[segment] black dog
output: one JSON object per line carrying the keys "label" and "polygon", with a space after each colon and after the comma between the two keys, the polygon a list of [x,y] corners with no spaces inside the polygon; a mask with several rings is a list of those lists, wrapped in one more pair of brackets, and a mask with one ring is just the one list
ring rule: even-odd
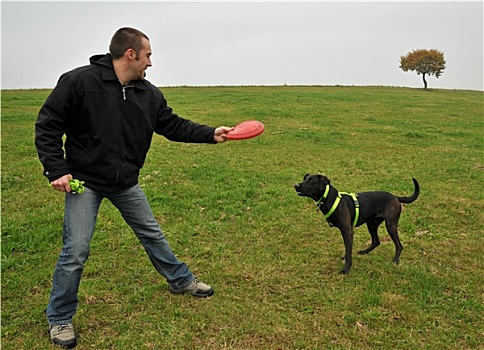
{"label": "black dog", "polygon": [[379,225],[385,221],[387,230],[395,245],[396,251],[393,262],[398,264],[400,255],[403,249],[398,236],[398,222],[401,212],[401,203],[411,203],[419,197],[420,189],[417,179],[413,178],[414,192],[410,197],[399,197],[387,192],[380,191],[370,192],[364,192],[356,194],[341,193],[330,184],[330,180],[326,176],[306,174],[302,182],[294,186],[298,195],[312,198],[331,226],[338,227],[342,234],[345,246],[345,264],[340,273],[347,274],[352,264],[353,228],[366,223],[372,240],[371,245],[366,249],[358,252],[361,254],[367,254],[377,247],[380,243],[377,232]]}

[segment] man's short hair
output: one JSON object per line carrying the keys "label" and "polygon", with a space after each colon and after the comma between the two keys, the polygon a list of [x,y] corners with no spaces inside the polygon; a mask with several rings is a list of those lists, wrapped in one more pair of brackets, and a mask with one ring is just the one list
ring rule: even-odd
{"label": "man's short hair", "polygon": [[109,50],[111,55],[113,59],[117,59],[121,58],[128,49],[133,49],[138,55],[141,50],[143,46],[142,43],[142,38],[149,39],[145,34],[138,30],[133,28],[125,27],[117,30],[113,36],[110,43]]}

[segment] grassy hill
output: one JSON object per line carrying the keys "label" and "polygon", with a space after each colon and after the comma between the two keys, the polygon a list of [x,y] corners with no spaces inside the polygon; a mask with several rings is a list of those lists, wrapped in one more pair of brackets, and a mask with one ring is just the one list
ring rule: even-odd
{"label": "grassy hill", "polygon": [[[174,144],[156,135],[139,180],[174,251],[201,279],[215,287],[214,297],[204,300],[170,294],[167,284],[155,271],[139,242],[109,201],[103,202],[79,293],[80,305],[74,322],[79,338],[79,349],[477,349],[483,336],[483,230],[484,222],[483,92],[375,87],[189,87],[161,89],[178,115],[213,126],[231,126],[250,118],[264,122],[266,131],[258,138],[215,145]],[[50,349],[44,310],[47,303],[53,270],[62,244],[63,195],[49,188],[34,149],[34,121],[49,90],[3,90],[2,100],[2,349]],[[383,226],[380,230],[381,246],[367,256],[355,255],[349,276],[338,275],[342,266],[343,242],[339,230],[329,227],[310,199],[298,197],[292,186],[307,173],[324,173],[340,191],[386,190],[401,196],[413,193],[412,176],[421,183],[421,197],[404,208],[398,229],[404,249],[398,266],[391,263],[395,249]],[[355,229],[354,251],[366,247],[371,239],[365,227]]]}

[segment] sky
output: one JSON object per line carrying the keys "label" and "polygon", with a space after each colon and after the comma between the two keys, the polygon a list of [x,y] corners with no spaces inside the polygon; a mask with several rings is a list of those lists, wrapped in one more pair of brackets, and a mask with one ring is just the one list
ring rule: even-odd
{"label": "sky", "polygon": [[440,78],[427,77],[429,88],[446,89],[483,90],[483,1],[478,0],[470,2],[452,1],[440,2],[427,1],[327,2],[323,1],[301,2],[180,2],[94,2],[51,2],[1,1],[2,30],[1,89],[34,88],[53,88],[61,74],[76,67],[88,64],[90,56],[107,52],[112,35],[118,28],[128,26],[137,28],[149,36],[152,48],[152,67],[148,69],[146,79],[157,86],[307,85],[386,86],[423,87],[422,77],[413,72],[403,72],[399,67],[400,57],[416,49],[436,49],[444,53],[447,65]]}

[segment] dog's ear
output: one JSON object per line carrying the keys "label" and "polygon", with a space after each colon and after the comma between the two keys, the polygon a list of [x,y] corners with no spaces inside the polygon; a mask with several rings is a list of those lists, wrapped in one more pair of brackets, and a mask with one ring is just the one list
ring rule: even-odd
{"label": "dog's ear", "polygon": [[303,180],[307,180],[305,179],[311,174],[305,174],[303,178]]}
{"label": "dog's ear", "polygon": [[322,193],[325,189],[327,187],[325,186],[330,184],[330,182],[328,178],[322,175],[318,175],[319,181],[318,186],[318,188]]}

